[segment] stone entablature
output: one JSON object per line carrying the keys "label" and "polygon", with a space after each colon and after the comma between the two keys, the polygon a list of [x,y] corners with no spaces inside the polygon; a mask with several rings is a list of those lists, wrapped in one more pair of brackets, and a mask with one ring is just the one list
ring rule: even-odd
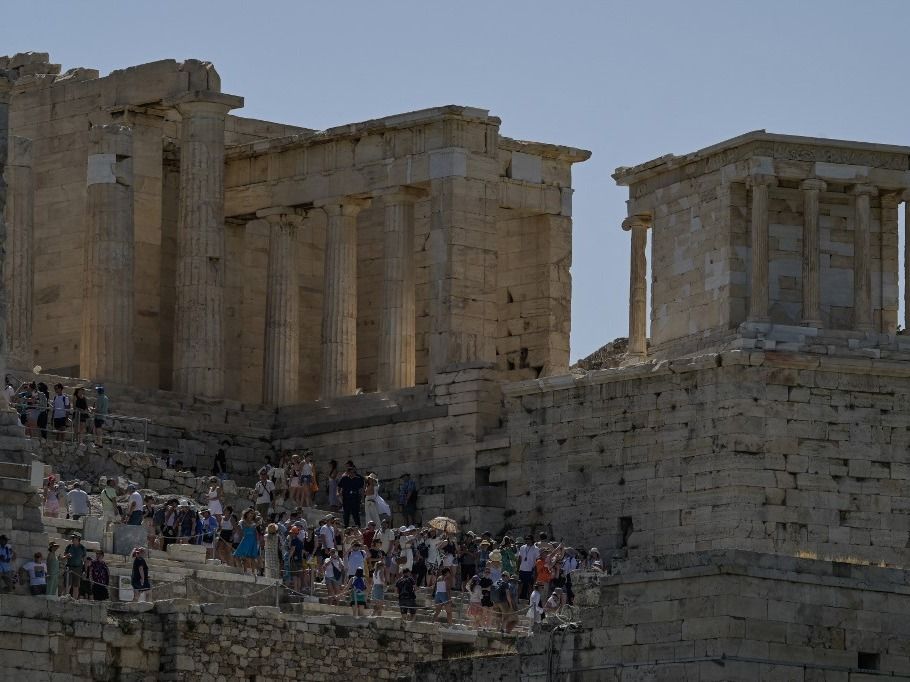
{"label": "stone entablature", "polygon": [[[275,405],[425,383],[452,362],[495,363],[505,380],[563,372],[568,367],[571,245],[571,166],[591,155],[584,150],[500,137],[500,120],[481,108],[445,106],[317,131],[230,115],[244,100],[221,92],[220,76],[209,62],[165,60],[100,75],[80,68],[62,74],[43,52],[0,59],[10,87],[9,132],[32,143],[28,172],[16,160],[10,224],[20,231],[32,224],[36,248],[14,237],[17,283],[34,271],[34,287],[11,287],[20,367],[39,364],[58,373],[211,397],[229,397]],[[88,226],[109,231],[105,255],[115,272],[134,272],[132,287],[122,287],[117,305],[97,298],[98,276],[83,274],[102,263],[86,251]],[[131,147],[111,163],[130,165],[114,182],[99,185],[88,176],[104,166],[87,133],[119,125]],[[101,346],[115,350],[116,363],[98,361]]]}
{"label": "stone entablature", "polygon": [[[682,157],[669,155],[632,168],[620,167],[613,176],[620,185],[629,186],[628,220],[649,223],[652,241],[651,352],[660,358],[718,348],[752,332],[774,341],[779,327],[805,327],[810,335],[847,331],[876,343],[897,330],[898,288],[898,208],[910,186],[910,147],[799,137],[755,131]],[[631,322],[647,315],[644,296],[638,294],[630,309],[630,361],[641,361],[643,326]],[[633,276],[630,293],[642,287],[635,275],[646,267],[647,235],[637,237],[633,229]]]}

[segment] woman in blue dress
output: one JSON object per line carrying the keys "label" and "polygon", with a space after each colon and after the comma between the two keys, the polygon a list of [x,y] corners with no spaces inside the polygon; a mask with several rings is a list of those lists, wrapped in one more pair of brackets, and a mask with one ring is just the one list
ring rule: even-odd
{"label": "woman in blue dress", "polygon": [[243,515],[240,525],[243,533],[242,539],[232,556],[241,560],[244,574],[248,569],[252,575],[256,574],[255,566],[260,553],[255,516],[256,512],[253,510],[247,510]]}

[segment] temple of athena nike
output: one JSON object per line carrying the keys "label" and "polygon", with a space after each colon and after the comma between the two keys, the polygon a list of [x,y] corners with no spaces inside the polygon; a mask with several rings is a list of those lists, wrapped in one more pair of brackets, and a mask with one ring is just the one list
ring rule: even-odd
{"label": "temple of athena nike", "polygon": [[[60,69],[44,52],[0,57],[0,231],[5,246],[0,291],[0,374],[74,387],[104,384],[113,405],[107,438],[124,445],[99,452],[26,434],[15,411],[0,409],[0,528],[22,558],[75,530],[107,550],[113,572],[128,576],[129,526],[42,516],[38,492],[48,471],[85,481],[95,494],[100,475],[189,499],[204,493],[217,449],[225,449],[230,477],[223,488],[242,507],[262,463],[309,448],[321,477],[331,459],[375,473],[393,503],[403,473],[417,481],[419,518],[452,517],[465,529],[518,539],[542,533],[577,549],[598,548],[603,564],[571,573],[574,602],[540,624],[509,634],[441,623],[400,621],[395,607],[378,617],[355,618],[317,594],[303,600],[267,577],[242,574],[186,545],[150,554],[154,600],[89,602],[0,594],[0,666],[23,680],[297,680],[300,671],[278,645],[290,641],[313,681],[362,676],[415,682],[656,681],[762,680],[863,682],[910,678],[910,342],[899,309],[909,310],[907,240],[898,227],[910,199],[910,147],[753,131],[691,153],[615,168],[614,180],[629,191],[627,210],[586,228],[627,231],[630,248],[628,344],[603,367],[570,364],[573,165],[590,158],[584,149],[507,138],[508,126],[483,108],[448,105],[320,130],[242,117],[243,97],[222,92],[220,76],[209,62],[162,60],[101,75],[91,68]],[[604,268],[625,263],[627,256],[603,253]],[[625,291],[604,301],[625,305]]]}

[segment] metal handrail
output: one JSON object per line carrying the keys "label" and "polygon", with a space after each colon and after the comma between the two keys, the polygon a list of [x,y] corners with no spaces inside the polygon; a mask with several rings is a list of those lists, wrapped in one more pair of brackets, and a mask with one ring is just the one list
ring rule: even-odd
{"label": "metal handrail", "polygon": [[[98,415],[92,410],[85,410],[70,408],[66,410],[67,423],[64,429],[60,430],[53,427],[53,416],[54,408],[51,402],[46,408],[20,401],[9,404],[20,415],[30,410],[43,411],[48,414],[48,420],[44,428],[27,426],[26,437],[31,438],[35,437],[56,440],[57,434],[65,434],[68,442],[77,442],[81,444],[83,440],[94,440],[94,434],[85,429],[80,433],[76,432],[77,424],[90,425],[94,428],[94,418],[102,418],[107,422],[132,422],[140,424],[142,429],[142,439],[115,435],[110,427],[105,428],[101,439],[102,445],[106,441],[112,444],[122,444],[124,448],[146,453],[148,445],[148,433],[151,420],[147,418],[113,414]],[[31,433],[34,429],[38,434]]]}

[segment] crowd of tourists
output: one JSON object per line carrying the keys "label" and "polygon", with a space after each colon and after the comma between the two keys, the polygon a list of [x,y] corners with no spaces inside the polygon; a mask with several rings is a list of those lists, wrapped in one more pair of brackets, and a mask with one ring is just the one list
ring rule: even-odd
{"label": "crowd of tourists", "polygon": [[[330,603],[349,605],[355,617],[370,612],[380,616],[391,602],[405,619],[414,619],[419,609],[452,623],[454,610],[462,609],[475,627],[511,631],[523,616],[533,625],[573,601],[572,574],[578,570],[604,570],[597,548],[575,550],[544,535],[516,537],[464,530],[452,519],[438,517],[423,525],[417,525],[417,485],[408,473],[400,478],[394,501],[401,526],[393,526],[391,505],[380,495],[380,483],[376,474],[361,475],[351,460],[342,469],[332,460],[321,479],[311,452],[286,453],[277,466],[268,461],[261,468],[244,509],[226,503],[223,485],[227,472],[223,456],[215,459],[214,471],[198,500],[143,494],[132,484],[120,491],[114,479],[106,479],[100,493],[101,516],[107,521],[146,527],[146,547],[166,551],[174,544],[202,545],[208,557],[239,568],[242,572],[274,579],[297,597],[313,595],[321,582]],[[59,558],[56,543],[21,567],[34,594],[67,594],[73,598],[107,599],[109,574],[102,551],[86,552],[77,533]],[[88,494],[77,481],[69,489],[50,475],[44,485],[44,515],[78,518],[92,513]],[[136,600],[145,598],[151,586],[143,548],[135,548],[131,582]],[[331,509],[315,522],[312,511],[321,480],[326,492],[321,500]],[[0,550],[0,578],[4,574],[4,555],[12,552],[4,538]]]}
{"label": "crowd of tourists", "polygon": [[52,432],[55,439],[62,441],[70,438],[79,441],[90,435],[93,446],[102,447],[105,425],[110,413],[110,401],[104,386],[94,386],[95,397],[90,404],[84,387],[76,388],[71,395],[65,394],[63,384],[54,384],[52,395],[46,382],[17,382],[8,374],[5,379],[5,396],[9,405],[17,411],[29,437],[40,437],[46,440]]}

